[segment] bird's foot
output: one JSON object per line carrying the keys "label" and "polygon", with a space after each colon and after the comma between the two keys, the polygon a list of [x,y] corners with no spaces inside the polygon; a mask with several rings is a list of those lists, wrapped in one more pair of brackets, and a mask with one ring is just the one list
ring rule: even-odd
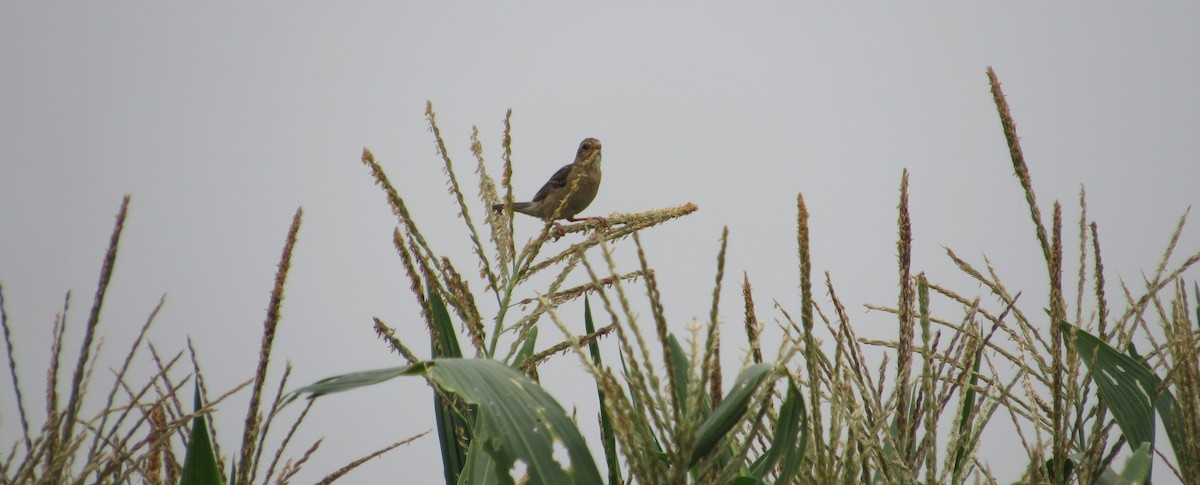
{"label": "bird's foot", "polygon": [[612,226],[610,220],[604,217],[600,217],[595,217],[577,218],[573,218],[567,219],[571,222],[581,222],[596,221],[604,230]]}

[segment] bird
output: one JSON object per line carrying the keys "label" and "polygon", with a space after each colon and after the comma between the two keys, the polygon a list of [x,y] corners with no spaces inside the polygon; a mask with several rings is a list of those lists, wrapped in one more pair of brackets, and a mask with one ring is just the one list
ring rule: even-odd
{"label": "bird", "polygon": [[[609,225],[607,219],[602,217],[577,218],[576,215],[588,207],[597,195],[601,179],[601,142],[594,138],[586,138],[580,144],[573,163],[564,166],[554,173],[529,202],[513,202],[512,211],[536,217],[548,222],[559,219],[563,219],[573,222],[596,220],[605,226]],[[493,204],[492,209],[498,213],[503,211],[505,204]],[[576,185],[572,192],[572,184]]]}

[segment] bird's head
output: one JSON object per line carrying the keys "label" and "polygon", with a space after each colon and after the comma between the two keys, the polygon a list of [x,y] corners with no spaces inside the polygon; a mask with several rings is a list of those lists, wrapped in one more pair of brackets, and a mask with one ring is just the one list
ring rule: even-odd
{"label": "bird's head", "polygon": [[594,158],[598,161],[601,151],[601,145],[600,141],[594,138],[587,138],[581,142],[577,152],[576,161],[579,162],[589,161]]}

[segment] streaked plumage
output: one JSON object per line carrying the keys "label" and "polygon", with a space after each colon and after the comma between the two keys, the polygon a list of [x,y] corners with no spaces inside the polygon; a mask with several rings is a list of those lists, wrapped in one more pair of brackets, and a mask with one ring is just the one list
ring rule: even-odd
{"label": "streaked plumage", "polygon": [[[563,166],[547,181],[529,202],[514,202],[512,206],[513,211],[547,220],[554,219],[565,219],[572,222],[601,218],[576,218],[575,216],[587,208],[597,195],[601,179],[601,144],[597,139],[587,138],[581,142],[573,163]],[[564,197],[568,197],[557,217],[553,215],[562,202]],[[504,204],[497,204],[492,207],[498,212],[504,209]],[[572,193],[571,186],[578,177],[578,184]]]}

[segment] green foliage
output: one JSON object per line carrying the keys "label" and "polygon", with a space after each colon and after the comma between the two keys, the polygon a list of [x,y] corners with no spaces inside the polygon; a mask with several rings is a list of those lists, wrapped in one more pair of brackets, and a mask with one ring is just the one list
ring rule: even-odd
{"label": "green foliage", "polygon": [[[474,406],[478,411],[474,416],[471,445],[458,483],[484,483],[513,484],[509,472],[517,459],[523,461],[532,483],[555,484],[598,484],[602,482],[587,446],[577,428],[560,405],[534,382],[510,367],[488,359],[445,358],[432,360],[403,368],[360,372],[331,377],[292,392],[293,397],[307,394],[311,398],[377,384],[401,375],[423,375],[440,388]],[[555,446],[563,446],[570,463],[559,463],[555,456]]]}
{"label": "green foliage", "polygon": [[[523,247],[516,246],[509,213],[486,212],[486,227],[476,227],[430,107],[426,113],[487,286],[498,306],[495,316],[480,316],[472,293],[448,258],[435,254],[371,153],[363,156],[399,218],[396,245],[428,318],[437,357],[458,344],[445,339],[457,329],[464,329],[477,355],[535,378],[527,384],[535,387],[539,368],[560,352],[572,351],[593,378],[601,408],[598,419],[610,484],[623,483],[623,475],[637,483],[960,483],[994,479],[978,452],[996,412],[1006,413],[1021,433],[1021,444],[1029,453],[1022,481],[1060,483],[1112,479],[1110,423],[1118,424],[1133,446],[1154,443],[1150,394],[1164,420],[1186,430],[1196,399],[1178,398],[1150,378],[1166,361],[1136,363],[1119,352],[1109,359],[1114,334],[1126,338],[1138,329],[1134,324],[1168,280],[1155,279],[1120,319],[1109,315],[1095,226],[1087,221],[1085,199],[1081,196],[1080,246],[1092,243],[1098,320],[1104,337],[1088,341],[1088,331],[1057,332],[1052,324],[1028,318],[992,267],[982,272],[947,249],[948,257],[1001,304],[989,309],[983,297],[966,298],[912,268],[912,217],[908,212],[907,172],[901,177],[898,254],[901,289],[897,307],[867,306],[899,317],[898,339],[885,341],[858,338],[829,277],[825,280],[833,311],[823,311],[813,297],[806,205],[797,200],[801,293],[798,323],[781,305],[783,335],[774,361],[763,362],[761,334],[747,277],[743,290],[747,339],[755,361],[741,369],[726,395],[722,396],[718,317],[727,238],[722,236],[709,321],[684,345],[671,329],[662,308],[655,276],[641,248],[639,231],[694,210],[694,205],[614,218],[606,231],[585,223],[565,227],[558,236],[596,230],[557,254],[540,256],[550,238],[550,223]],[[1053,321],[1067,321],[1068,304],[1064,295],[1061,208],[1057,203],[1048,226],[1037,203],[1010,112],[995,75],[989,70],[994,99],[1051,281],[1047,307]],[[443,438],[443,452],[449,462],[466,447],[465,471],[458,483],[504,483],[509,464],[528,460],[499,442],[458,430],[457,449]],[[480,143],[472,136],[483,207],[508,207],[512,166],[506,119],[503,194],[488,174]],[[585,335],[575,336],[557,312],[561,304],[589,294],[599,297],[612,325],[595,329],[590,299],[584,302]],[[479,434],[489,407],[505,407],[501,401],[463,397],[473,406],[446,407],[439,417],[455,415]],[[514,295],[535,273],[559,267],[559,274],[535,297],[515,303]],[[638,268],[622,274],[609,246],[630,235],[638,255]],[[630,287],[640,277],[654,327],[644,330],[630,299]],[[567,338],[538,352],[538,325],[548,318]],[[611,335],[621,365],[617,371],[603,365],[601,339]],[[1138,451],[1123,472],[1134,480],[1154,455]],[[960,323],[933,313],[945,302],[966,311]],[[1135,385],[1151,389],[1136,405],[1119,396]],[[578,268],[586,269],[586,284],[565,290],[561,286]],[[1194,434],[1172,430],[1172,445],[1183,450]],[[885,349],[884,367],[869,360],[869,346]],[[1118,383],[1107,375],[1119,367],[1131,381]],[[492,252],[482,244],[485,228],[496,246]],[[1182,342],[1175,362],[1190,362]],[[1089,273],[1080,260],[1080,293]],[[1079,307],[1073,328],[1086,325]],[[1170,275],[1178,275],[1199,258],[1194,257]],[[536,304],[526,315],[514,312],[525,304]],[[1176,452],[1177,462],[1188,465],[1188,454]],[[1035,444],[1025,438],[1031,430],[1040,438]],[[894,361],[895,377],[886,371]]]}
{"label": "green foliage", "polygon": [[[190,432],[186,450],[180,485],[222,485],[222,473],[217,463],[206,421],[206,416],[198,415],[192,419],[192,428]],[[195,395],[193,411],[198,413],[202,407],[200,388],[196,382],[194,391]]]}
{"label": "green foliage", "polygon": [[[1161,418],[1177,461],[1185,466],[1195,462],[1198,458],[1192,455],[1189,441],[1195,439],[1193,434],[1189,435],[1182,405],[1169,389],[1164,388],[1162,381],[1131,348],[1131,355],[1123,354],[1094,335],[1064,322],[1060,322],[1060,329],[1071,341],[1084,362],[1093,372],[1100,396],[1113,415],[1134,455],[1120,477],[1127,478],[1145,468],[1145,474],[1138,481],[1121,483],[1140,483],[1148,478],[1152,462],[1150,458],[1155,442],[1155,416]],[[1106,471],[1109,476],[1115,473]]]}
{"label": "green foliage", "polygon": [[[601,437],[607,471],[607,484],[612,485],[618,485],[621,479],[620,466],[616,446],[614,426],[611,415],[607,409],[605,394],[602,389],[597,388],[598,400],[600,406],[599,419],[601,427]],[[588,334],[592,334],[596,331],[591,310],[590,300],[585,295],[584,304],[584,314],[585,330]],[[593,365],[598,368],[603,368],[602,359],[598,343],[594,340],[588,344],[588,349]],[[532,336],[536,336],[536,329]]]}
{"label": "green foliage", "polygon": [[[1150,476],[1152,461],[1152,451],[1150,443],[1142,443],[1129,458],[1119,477],[1111,483],[1118,485],[1131,485],[1148,483]],[[1105,483],[1104,477],[1101,477],[1101,484]]]}
{"label": "green foliage", "polygon": [[699,429],[689,465],[694,465],[707,455],[715,450],[722,439],[726,439],[729,432],[743,420],[750,402],[765,381],[772,368],[770,364],[757,364],[749,367],[742,372],[735,381],[729,393],[721,403],[703,423]]}
{"label": "green foliage", "polygon": [[761,483],[768,472],[779,466],[779,472],[775,483],[782,484],[791,483],[802,463],[807,445],[809,424],[803,396],[792,379],[788,379],[788,390],[772,435],[771,446],[750,468],[750,476],[755,480],[745,483]]}
{"label": "green foliage", "polygon": [[[973,359],[970,377],[962,395],[959,412],[956,418],[956,430],[959,436],[969,436],[971,419],[973,413],[977,406],[976,391],[978,384],[980,367],[982,360],[982,355],[976,354]],[[963,477],[964,458],[969,445],[964,441],[959,442],[954,449],[953,477]]]}
{"label": "green foliage", "polygon": [[[505,121],[502,191],[490,176],[476,135],[471,141],[485,217],[474,220],[431,108],[426,112],[473,250],[484,290],[475,293],[461,273],[424,238],[401,196],[368,150],[362,157],[397,216],[394,243],[429,334],[429,355],[419,358],[379,319],[374,320],[380,336],[407,360],[406,365],[334,376],[279,396],[261,411],[259,406],[287,270],[301,215],[297,211],[280,261],[255,377],[241,446],[231,467],[230,483],[288,483],[320,443],[314,443],[300,459],[277,463],[308,408],[294,423],[269,464],[261,460],[271,422],[289,402],[379,384],[401,376],[420,376],[433,384],[435,416],[446,484],[638,484],[943,483],[996,482],[981,445],[998,425],[1013,428],[1029,459],[1017,467],[1021,483],[1147,483],[1155,463],[1181,483],[1200,483],[1200,305],[1191,308],[1181,279],[1200,253],[1167,270],[1183,219],[1143,293],[1126,287],[1127,310],[1110,313],[1096,224],[1087,217],[1085,197],[1080,193],[1079,267],[1074,306],[1067,295],[1062,206],[1056,202],[1047,220],[1037,202],[1009,107],[994,73],[989,69],[992,93],[1049,278],[1048,298],[1028,313],[988,260],[982,271],[947,248],[948,257],[983,293],[968,298],[913,267],[912,215],[908,213],[908,172],[901,174],[897,249],[900,290],[894,306],[869,305],[899,330],[892,340],[860,338],[827,272],[823,300],[814,299],[807,205],[797,197],[797,241],[800,288],[799,309],[777,303],[778,348],[763,354],[763,332],[747,275],[743,288],[747,356],[736,370],[722,367],[720,300],[729,231],[722,234],[709,318],[678,337],[663,308],[657,279],[640,242],[643,231],[696,211],[694,204],[609,217],[611,227],[589,222],[559,227],[547,221],[539,234],[518,248],[513,231],[509,119]],[[0,469],[4,483],[158,483],[178,470],[181,483],[220,483],[223,459],[205,419],[220,399],[208,401],[196,386],[195,415],[167,422],[158,414],[176,391],[118,406],[111,391],[106,409],[90,421],[77,416],[90,372],[71,374],[68,404],[57,403],[57,361],[63,334],[57,330],[48,396],[49,419],[40,436],[32,435],[21,411],[25,434]],[[539,370],[561,355],[574,356],[594,386],[601,410],[594,419],[572,420],[558,400],[539,385]],[[171,455],[170,437],[191,422],[183,467],[154,461]],[[583,438],[597,425],[608,473],[601,475]],[[98,301],[103,299],[125,210],[123,206],[102,275]],[[583,334],[559,309],[583,296]],[[105,424],[116,408],[147,411],[143,421]],[[1174,456],[1165,458],[1155,434],[1155,416],[1162,420]],[[149,436],[134,446],[113,437],[127,427]],[[79,362],[87,362],[97,321],[89,321]],[[618,243],[637,253],[636,267],[613,256]],[[329,483],[359,463],[408,441],[400,441],[324,478]],[[170,367],[158,361],[161,372],[151,379],[169,382]],[[604,352],[620,360],[617,369],[604,365]],[[1152,346],[1143,357],[1133,351],[1134,343]],[[1117,451],[1132,453],[1117,471]],[[565,248],[548,244],[560,237],[571,237]],[[482,312],[477,301],[487,301],[495,313]],[[722,376],[737,375],[727,389]]]}
{"label": "green foliage", "polygon": [[1098,338],[1065,322],[1060,322],[1060,329],[1072,342],[1081,359],[1093,372],[1100,396],[1112,413],[1131,447],[1135,450],[1145,444],[1153,446],[1155,430],[1155,396],[1161,380],[1137,360],[1116,350]]}
{"label": "green foliage", "polygon": [[[468,451],[472,437],[471,428],[466,408],[460,400],[439,390],[434,395],[435,421],[443,465],[443,475],[447,485],[459,482],[464,468],[469,464]],[[438,358],[462,358],[462,353],[455,328],[448,311],[439,293],[432,287],[428,287],[426,295],[431,322],[431,354]]]}
{"label": "green foliage", "polygon": [[[539,386],[525,376],[497,362],[483,359],[438,359],[425,366],[426,375],[439,386],[478,406],[472,450],[485,452],[492,465],[481,459],[469,464],[463,473],[469,480],[461,483],[487,483],[512,484],[508,472],[518,459],[524,463],[531,483],[552,484],[601,484],[600,476],[581,434],[561,406]],[[555,445],[564,447],[569,463],[559,463],[555,454]]]}

